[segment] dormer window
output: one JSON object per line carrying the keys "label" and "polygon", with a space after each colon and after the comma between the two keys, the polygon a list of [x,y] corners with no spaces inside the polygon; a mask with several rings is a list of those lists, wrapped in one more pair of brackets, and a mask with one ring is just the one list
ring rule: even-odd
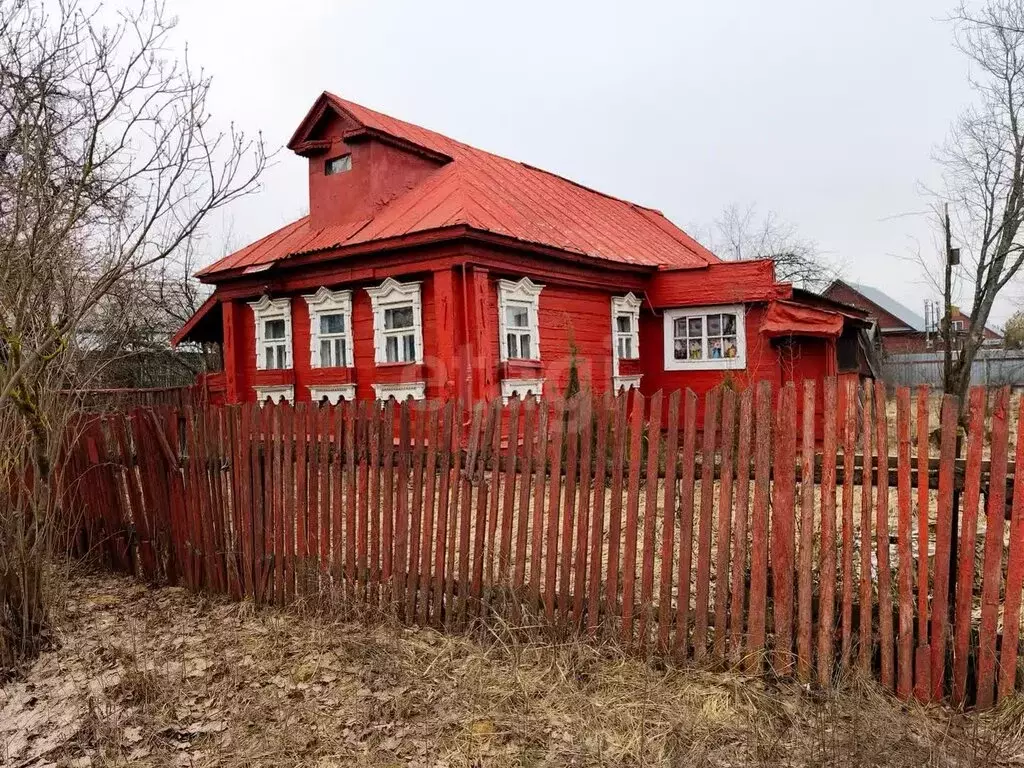
{"label": "dormer window", "polygon": [[331,291],[321,286],[316,294],[303,296],[309,306],[310,322],[310,358],[312,368],[352,367],[351,326],[351,291]]}
{"label": "dormer window", "polygon": [[328,159],[325,164],[325,175],[333,175],[345,172],[350,171],[352,167],[352,161],[351,154],[346,154],[339,157]]}
{"label": "dormer window", "polygon": [[255,321],[256,351],[256,370],[267,370],[288,369],[292,368],[291,349],[291,330],[290,299],[284,298],[273,300],[264,295],[259,301],[248,303],[253,310]]}

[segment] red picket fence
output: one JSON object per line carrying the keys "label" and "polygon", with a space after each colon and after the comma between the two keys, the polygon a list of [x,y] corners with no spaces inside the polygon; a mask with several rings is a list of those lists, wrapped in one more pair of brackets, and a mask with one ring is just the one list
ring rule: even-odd
{"label": "red picket fence", "polygon": [[966,460],[957,459],[956,399],[943,400],[937,457],[930,454],[929,392],[897,390],[892,434],[883,383],[839,387],[833,379],[824,383],[825,433],[814,433],[814,382],[804,384],[802,410],[794,387],[712,391],[704,401],[703,432],[696,430],[698,401],[693,392],[550,402],[428,403],[159,408],[82,416],[64,464],[76,552],[99,552],[109,566],[143,578],[280,604],[322,593],[387,610],[405,621],[460,630],[500,617],[514,626],[539,626],[552,633],[613,636],[626,648],[681,663],[739,667],[828,684],[852,669],[873,675],[899,695],[987,706],[1016,690],[1024,565],[1024,485],[1015,475],[1024,465],[1024,441],[1018,437],[1014,465],[1009,464],[1009,390],[995,390],[986,421],[986,390],[971,393]]}

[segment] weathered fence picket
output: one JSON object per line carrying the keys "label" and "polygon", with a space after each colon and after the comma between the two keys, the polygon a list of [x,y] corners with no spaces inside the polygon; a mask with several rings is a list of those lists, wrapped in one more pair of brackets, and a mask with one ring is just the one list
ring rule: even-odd
{"label": "weathered fence picket", "polygon": [[61,486],[69,516],[68,538],[78,555],[97,554],[108,568],[164,583],[280,605],[328,593],[342,605],[367,605],[406,622],[465,631],[499,617],[511,627],[615,638],[628,650],[677,662],[762,669],[827,686],[852,665],[903,697],[948,698],[958,705],[990,706],[1017,690],[1024,558],[1024,401],[1013,418],[1010,390],[985,391],[971,390],[965,459],[958,457],[958,402],[943,398],[938,461],[929,459],[929,392],[901,387],[894,392],[895,422],[890,426],[885,385],[828,379],[820,392],[813,382],[712,391],[701,406],[693,392],[576,396],[567,401],[426,402],[164,407],[81,415],[69,429]]}

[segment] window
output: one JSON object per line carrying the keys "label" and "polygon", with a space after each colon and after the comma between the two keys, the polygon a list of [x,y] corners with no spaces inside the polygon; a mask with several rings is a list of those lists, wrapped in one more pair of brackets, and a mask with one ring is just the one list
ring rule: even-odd
{"label": "window", "polygon": [[965,330],[965,326],[964,321],[960,320],[952,320],[951,323],[951,327],[954,333],[961,333]]}
{"label": "window", "polygon": [[352,162],[350,153],[345,155],[327,160],[325,164],[325,175],[333,175],[349,171],[352,167]]}
{"label": "window", "polygon": [[417,355],[417,350],[414,317],[414,312],[411,306],[384,309],[384,323],[385,363],[404,363],[415,362]]}
{"label": "window", "polygon": [[321,286],[316,294],[303,296],[309,306],[310,320],[310,348],[311,366],[315,368],[352,367],[351,324],[351,291],[331,291]]}
{"label": "window", "polygon": [[371,299],[374,315],[375,360],[378,365],[410,363],[423,364],[423,346],[421,304],[421,286],[420,282],[400,283],[388,277],[379,287],[367,289]]}
{"label": "window", "polygon": [[665,370],[708,369],[743,369],[745,365],[745,344],[744,311],[742,306],[722,306],[668,310],[664,314],[665,331]]}
{"label": "window", "polygon": [[518,281],[498,280],[499,327],[500,339],[500,358],[503,362],[513,360],[540,360],[538,311],[539,305],[539,296],[544,286],[533,283],[530,279],[525,277]]}
{"label": "window", "polygon": [[618,363],[622,360],[636,360],[639,356],[639,313],[641,302],[634,294],[630,293],[620,297],[612,297],[611,301],[613,372],[613,383],[614,391],[639,385],[639,375],[623,376]]}
{"label": "window", "polygon": [[265,295],[259,301],[248,303],[253,310],[255,321],[256,351],[256,370],[290,369],[292,365],[291,352],[291,325],[290,298],[272,299]]}

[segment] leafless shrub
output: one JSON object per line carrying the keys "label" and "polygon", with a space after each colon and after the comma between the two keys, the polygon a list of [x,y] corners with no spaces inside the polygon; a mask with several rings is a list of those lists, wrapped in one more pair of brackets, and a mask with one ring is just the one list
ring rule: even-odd
{"label": "leafless shrub", "polygon": [[88,385],[102,370],[104,361],[88,354],[96,342],[90,331],[102,324],[127,327],[138,306],[122,301],[141,280],[152,280],[170,260],[181,259],[209,213],[254,190],[266,162],[262,142],[232,128],[218,131],[207,112],[210,79],[187,62],[168,59],[170,23],[160,2],[143,2],[119,13],[114,24],[104,24],[95,7],[76,1],[0,0],[0,667],[35,649],[46,625],[45,555],[54,551],[57,514],[66,511],[60,493],[76,479],[53,475],[72,404],[58,392]]}

